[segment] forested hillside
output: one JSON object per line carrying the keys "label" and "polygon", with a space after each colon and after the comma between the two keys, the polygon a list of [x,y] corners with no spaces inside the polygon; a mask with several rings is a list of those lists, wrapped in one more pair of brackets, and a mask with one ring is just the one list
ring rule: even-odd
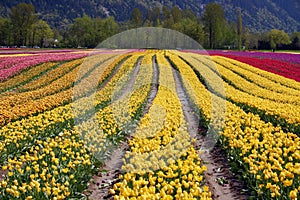
{"label": "forested hillside", "polygon": [[51,26],[51,27],[62,28],[72,22],[77,17],[81,17],[84,13],[91,17],[101,16],[99,17],[113,16],[119,22],[129,20],[131,11],[137,6],[145,15],[148,8],[153,9],[158,6],[160,7],[163,5],[170,7],[177,5],[182,9],[192,9],[198,16],[202,16],[206,4],[210,2],[215,2],[220,3],[223,7],[228,21],[235,21],[236,17],[236,8],[241,6],[244,25],[248,27],[251,32],[257,32],[268,31],[273,28],[284,30],[288,32],[300,31],[300,1],[296,0],[253,0],[249,1],[239,0],[157,0],[129,0],[125,1],[117,0],[53,0],[17,0],[13,1],[9,0],[2,0],[0,3],[0,15],[5,17],[10,12],[10,8],[21,2],[32,3],[35,7],[37,13],[41,16],[40,18],[48,22]]}

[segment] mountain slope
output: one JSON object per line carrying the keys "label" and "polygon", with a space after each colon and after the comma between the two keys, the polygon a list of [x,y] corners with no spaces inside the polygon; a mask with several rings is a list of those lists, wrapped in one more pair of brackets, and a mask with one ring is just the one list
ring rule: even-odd
{"label": "mountain slope", "polygon": [[212,2],[216,2],[221,3],[225,11],[228,21],[235,21],[237,7],[241,7],[244,25],[254,32],[259,31],[267,31],[273,28],[281,29],[289,32],[300,31],[300,0],[253,0],[249,1],[241,0],[128,0],[124,1],[120,0],[55,0],[17,0],[13,1],[9,0],[2,0],[0,3],[0,16],[6,16],[9,12],[10,8],[21,2],[31,3],[36,7],[36,11],[40,14],[42,19],[46,20],[53,27],[61,27],[65,26],[75,18],[81,16],[85,13],[92,17],[101,16],[99,17],[114,16],[117,21],[124,21],[130,18],[130,14],[134,7],[139,7],[144,14],[148,8],[165,5],[171,8],[173,5],[177,5],[182,9],[191,9],[200,16],[203,14],[205,4]]}

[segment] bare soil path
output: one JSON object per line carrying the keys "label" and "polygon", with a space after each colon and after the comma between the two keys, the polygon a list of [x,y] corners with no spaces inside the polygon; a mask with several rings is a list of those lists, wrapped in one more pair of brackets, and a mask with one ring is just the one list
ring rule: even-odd
{"label": "bare soil path", "polygon": [[188,130],[192,138],[196,139],[195,149],[199,151],[199,155],[201,159],[203,164],[207,167],[207,170],[204,175],[205,175],[206,183],[210,188],[214,200],[242,200],[247,199],[247,195],[243,194],[243,189],[245,189],[243,182],[239,181],[237,177],[230,171],[230,167],[227,160],[224,152],[220,148],[216,146],[210,151],[202,151],[201,148],[205,142],[206,138],[199,133],[199,120],[197,114],[193,109],[192,106],[184,89],[182,81],[181,81],[179,72],[173,68],[173,75],[175,79],[176,87],[177,92],[182,105],[183,112],[186,120],[188,124]]}
{"label": "bare soil path", "polygon": [[[88,199],[95,200],[109,199],[113,199],[113,196],[109,192],[109,191],[115,183],[119,181],[118,177],[121,172],[122,163],[122,159],[125,154],[125,152],[129,150],[128,141],[131,137],[129,134],[126,139],[126,140],[121,142],[117,148],[115,148],[110,157],[104,164],[100,171],[97,175],[93,176],[88,186],[88,189],[84,193]],[[144,110],[144,114],[147,113],[156,95],[158,87],[157,88],[158,82],[158,70],[157,65],[155,61],[155,57],[153,57],[153,77],[151,90]],[[136,66],[136,68],[132,76],[133,77],[129,82],[126,88],[118,97],[120,99],[130,92],[134,83],[136,77],[138,73],[141,62],[139,61]]]}

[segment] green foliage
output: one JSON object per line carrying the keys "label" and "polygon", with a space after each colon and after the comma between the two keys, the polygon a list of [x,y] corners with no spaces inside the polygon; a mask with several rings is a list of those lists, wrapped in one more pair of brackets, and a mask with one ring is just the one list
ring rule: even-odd
{"label": "green foliage", "polygon": [[242,24],[242,15],[241,10],[239,7],[237,10],[237,28],[238,44],[238,49],[241,50],[242,42],[243,27]]}
{"label": "green foliage", "polygon": [[[39,13],[35,13],[34,5],[21,3],[12,8],[11,14],[6,18],[0,18],[0,45],[16,45],[20,46],[23,45],[47,47],[55,45],[54,40],[58,39],[60,47],[87,47],[91,48],[117,33],[133,28],[143,27],[161,27],[176,30],[189,36],[201,44],[204,48],[236,48],[241,49],[242,44],[249,48],[269,48],[271,45],[273,49],[284,46],[289,48],[300,49],[300,34],[296,34],[291,35],[291,45],[287,46],[288,42],[286,34],[274,32],[263,34],[253,34],[247,31],[249,27],[243,28],[243,24],[246,20],[242,19],[247,13],[244,3],[239,4],[241,8],[235,9],[235,19],[231,21],[225,20],[225,14],[224,10],[228,11],[229,7],[221,0],[222,4],[212,3],[207,4],[206,6],[202,5],[202,10],[198,10],[203,19],[194,13],[195,9],[191,10],[190,7],[186,7],[180,2],[173,6],[165,2],[163,7],[160,3],[152,3],[145,11],[142,7],[148,5],[149,1],[140,1],[144,4],[130,4],[136,1],[127,2],[123,10],[132,10],[130,20],[122,22],[116,22],[113,16],[104,18],[96,17],[92,17],[91,11],[88,15],[84,14],[81,16],[77,13],[76,18],[72,21],[66,18],[60,21],[55,30],[52,30],[45,20],[38,20],[38,16],[43,19],[47,19]],[[118,3],[109,0],[106,5],[114,5]],[[200,6],[193,1],[190,1],[189,5]],[[45,6],[48,3],[44,2]],[[265,3],[260,4],[265,5]]]}
{"label": "green foliage", "polygon": [[34,5],[30,4],[21,3],[14,7],[13,6],[11,13],[8,18],[0,18],[0,45],[9,46],[9,45],[28,46],[32,46],[39,45],[43,47],[53,45],[54,40],[53,38],[54,34],[51,28],[46,22],[42,20],[38,20],[37,13],[36,15]]}
{"label": "green foliage", "polygon": [[243,36],[243,41],[245,45],[245,48],[248,49],[258,49],[258,45],[259,35],[258,33],[253,34],[252,32],[252,34],[247,31],[246,31],[244,35]]}
{"label": "green foliage", "polygon": [[203,46],[204,41],[204,37],[205,37],[202,25],[196,21],[190,18],[183,18],[178,22],[173,25],[172,29],[176,30],[185,34],[192,38]]}
{"label": "green foliage", "polygon": [[[30,2],[34,4],[38,13],[40,14],[40,18],[51,25],[49,26],[61,29],[65,29],[66,22],[72,23],[73,19],[80,17],[82,17],[85,12],[92,18],[99,17],[104,18],[109,16],[113,16],[117,22],[124,22],[130,19],[131,10],[138,6],[144,16],[147,10],[149,9],[154,11],[156,7],[160,8],[164,5],[170,8],[176,5],[182,10],[190,9],[199,16],[202,16],[203,12],[203,6],[208,3],[215,2],[220,3],[225,11],[227,21],[236,21],[236,11],[239,6],[242,10],[243,20],[244,26],[247,26],[251,32],[263,32],[268,31],[273,28],[283,30],[289,33],[299,31],[300,23],[300,0],[267,0],[261,1],[257,0],[253,1],[231,0],[183,0],[179,1],[171,0],[158,1],[148,0],[130,0],[126,1],[98,0],[73,1],[59,0],[46,1],[36,0],[27,1],[17,0],[0,0],[0,16],[6,17],[10,11],[11,8],[21,2]],[[152,25],[156,26],[159,24],[154,24]]]}
{"label": "green foliage", "polygon": [[67,43],[69,46],[74,47],[94,47],[99,43],[106,39],[107,38],[112,36],[118,32],[119,28],[118,24],[115,21],[113,17],[109,17],[105,19],[97,18],[93,19],[86,15],[83,16],[83,17],[75,19],[68,32],[68,39],[64,42]]}
{"label": "green foliage", "polygon": [[140,10],[138,9],[140,8],[134,8],[131,15],[131,23],[133,27],[133,28],[137,28],[141,26],[143,21],[142,19],[142,15]]}
{"label": "green foliage", "polygon": [[178,23],[181,19],[181,12],[178,6],[174,6],[172,10],[172,15],[174,22],[174,23]]}
{"label": "green foliage", "polygon": [[44,21],[43,20],[39,20],[38,22],[33,25],[32,29],[32,33],[33,37],[32,46],[34,45],[38,45],[41,47],[49,46],[50,41],[46,41],[47,39],[52,38],[53,38],[54,34],[52,30],[48,24]]}
{"label": "green foliage", "polygon": [[294,32],[293,34],[292,32],[290,39],[292,43],[292,48],[294,49],[298,49],[299,51],[300,47],[300,32]]}
{"label": "green foliage", "polygon": [[89,16],[85,15],[84,16],[80,18],[76,18],[70,28],[69,32],[71,43],[75,46],[88,46],[94,43],[94,38],[93,40],[94,34],[94,30],[93,30],[95,26],[93,21]]}
{"label": "green foliage", "polygon": [[12,8],[11,15],[10,14],[11,21],[15,35],[14,33],[14,40],[17,45],[26,45],[29,34],[33,24],[38,20],[36,15],[35,14],[35,9],[33,5],[31,4],[21,3],[16,6]]}
{"label": "green foliage", "polygon": [[271,48],[274,50],[276,49],[278,45],[289,44],[291,43],[289,38],[288,34],[281,30],[273,29],[269,32],[269,39]]}
{"label": "green foliage", "polygon": [[220,4],[214,3],[210,3],[206,5],[203,18],[204,22],[204,27],[209,36],[209,47],[211,48],[220,47],[223,39],[224,33],[223,31],[226,23],[224,11]]}
{"label": "green foliage", "polygon": [[13,33],[12,29],[13,30],[11,22],[12,21],[8,18],[1,18],[0,16],[0,44],[1,46],[8,45],[12,44],[13,37]]}
{"label": "green foliage", "polygon": [[154,9],[153,16],[153,23],[154,21],[153,25],[155,26],[159,26],[160,22],[160,8],[159,7],[155,7]]}
{"label": "green foliage", "polygon": [[236,25],[237,27],[236,23],[232,22],[228,24],[227,24],[224,29],[224,39],[223,37],[224,43],[225,45],[231,48],[239,47],[238,44],[239,37],[236,30]]}

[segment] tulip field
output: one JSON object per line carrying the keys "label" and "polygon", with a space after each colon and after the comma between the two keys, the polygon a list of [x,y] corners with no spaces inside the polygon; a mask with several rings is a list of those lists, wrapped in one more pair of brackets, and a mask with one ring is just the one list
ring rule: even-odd
{"label": "tulip field", "polygon": [[[247,187],[247,196],[251,199],[265,199],[294,200],[300,197],[300,54],[249,52],[234,52],[212,51],[207,54],[200,51],[154,50],[96,50],[96,51],[84,50],[41,50],[33,52],[0,51],[0,199],[6,200],[17,199],[94,199],[86,193],[94,176],[102,172],[108,160],[114,159],[114,152],[121,144],[126,146],[121,159],[122,163],[116,178],[106,186],[108,199],[158,199],[204,199],[223,199],[215,195],[214,183],[207,180],[208,161],[201,156],[206,149],[200,146],[207,134],[213,134],[215,146],[223,151],[232,170]],[[199,138],[190,133],[191,122],[185,111],[186,107],[192,109],[197,117]],[[184,98],[179,90],[181,87],[184,91]]]}

